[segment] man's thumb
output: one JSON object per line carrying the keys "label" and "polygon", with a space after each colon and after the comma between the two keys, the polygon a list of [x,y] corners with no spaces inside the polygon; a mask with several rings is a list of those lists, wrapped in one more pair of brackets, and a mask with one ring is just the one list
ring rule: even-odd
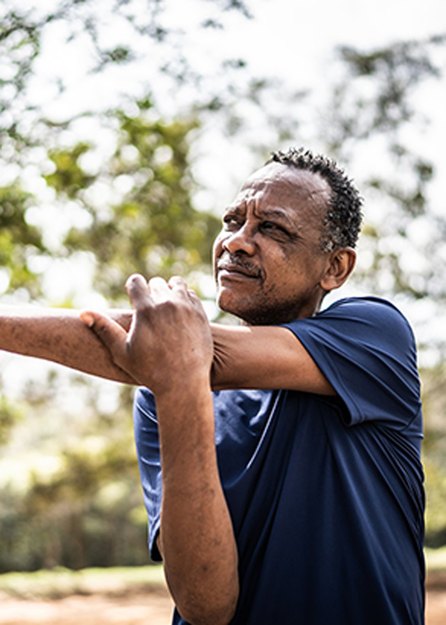
{"label": "man's thumb", "polygon": [[109,351],[114,361],[118,364],[122,363],[125,352],[125,347],[127,336],[127,332],[116,322],[107,316],[95,311],[84,310],[80,312],[80,318],[83,323],[93,331]]}

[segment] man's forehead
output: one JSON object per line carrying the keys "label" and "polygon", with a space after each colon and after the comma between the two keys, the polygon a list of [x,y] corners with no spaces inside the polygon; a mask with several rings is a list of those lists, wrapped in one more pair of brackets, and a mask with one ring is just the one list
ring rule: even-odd
{"label": "man's forehead", "polygon": [[242,187],[233,205],[242,202],[246,202],[263,199],[279,206],[284,204],[296,208],[303,202],[313,208],[326,207],[330,194],[330,190],[326,181],[317,174],[291,166],[287,166],[280,163],[272,162],[254,172],[246,181]]}
{"label": "man's forehead", "polygon": [[328,186],[325,180],[317,173],[301,169],[292,165],[287,165],[276,162],[272,162],[265,165],[252,173],[248,178],[242,188],[254,184],[263,185],[261,184],[269,185],[277,183],[298,190],[303,189],[328,190]]}

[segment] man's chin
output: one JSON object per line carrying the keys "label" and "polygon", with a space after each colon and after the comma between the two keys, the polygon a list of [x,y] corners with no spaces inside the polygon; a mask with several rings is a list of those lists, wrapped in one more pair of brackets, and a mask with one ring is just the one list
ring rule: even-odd
{"label": "man's chin", "polygon": [[219,308],[224,312],[229,313],[242,319],[243,319],[244,306],[240,302],[240,298],[234,297],[232,293],[229,292],[223,289],[218,292],[216,302]]}

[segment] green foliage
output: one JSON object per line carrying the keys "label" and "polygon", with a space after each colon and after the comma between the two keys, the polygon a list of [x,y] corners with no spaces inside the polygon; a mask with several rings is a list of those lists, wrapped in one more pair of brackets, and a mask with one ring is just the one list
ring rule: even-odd
{"label": "green foliage", "polygon": [[130,432],[125,437],[121,435],[120,439],[108,441],[103,438],[100,447],[90,450],[81,447],[62,450],[60,467],[53,475],[45,477],[32,475],[24,497],[9,488],[3,488],[0,509],[0,528],[3,537],[0,558],[0,570],[30,570],[61,565],[76,569],[83,568],[88,565],[99,566],[110,566],[122,563],[131,565],[147,563],[146,532],[146,521],[137,484],[137,469]]}
{"label": "green foliage", "polygon": [[349,155],[348,149],[350,145],[381,134],[385,134],[389,148],[397,156],[405,152],[404,147],[398,145],[398,139],[406,125],[417,119],[419,113],[413,104],[413,97],[418,87],[431,78],[440,78],[442,72],[441,65],[435,55],[438,49],[443,50],[446,42],[446,35],[422,40],[394,42],[388,46],[370,51],[365,51],[350,47],[340,46],[338,52],[342,73],[340,78],[333,87],[329,121],[326,127],[329,152],[339,154],[346,159]]}
{"label": "green foliage", "polygon": [[23,418],[23,413],[18,406],[14,404],[6,397],[2,394],[0,397],[0,447],[8,442],[10,433],[18,421]]}
{"label": "green foliage", "polygon": [[18,183],[0,188],[0,268],[7,273],[10,290],[26,287],[33,295],[39,294],[39,288],[37,276],[29,266],[29,262],[32,257],[45,251],[45,247],[42,241],[41,233],[26,221],[26,211],[33,201],[32,195],[22,191]]}
{"label": "green foliage", "polygon": [[[22,137],[18,128],[18,119],[12,116],[9,107],[10,102],[15,99],[22,101],[22,95],[33,69],[33,64],[40,51],[40,40],[39,23],[28,19],[28,15],[15,10],[6,11],[3,5],[0,14],[0,54],[3,59],[8,59],[8,72],[0,76],[0,130],[7,131],[11,138],[17,138]],[[5,112],[10,113],[5,116]]]}
{"label": "green foliage", "polygon": [[59,567],[52,570],[41,570],[33,572],[9,573],[0,575],[0,592],[9,596],[26,598],[31,596],[38,599],[48,598],[55,599],[75,594],[84,595],[103,593],[109,595],[123,595],[137,591],[148,592],[158,589],[164,589],[166,583],[161,565],[152,565],[150,566],[142,566],[103,568],[90,568],[74,571]]}
{"label": "green foliage", "polygon": [[[192,200],[194,185],[189,162],[190,142],[199,125],[195,114],[163,120],[155,111],[151,98],[142,98],[123,109],[103,111],[96,115],[97,130],[107,128],[114,137],[114,151],[104,157],[94,135],[78,142],[66,142],[66,132],[76,125],[77,120],[52,121],[31,98],[29,87],[45,33],[57,24],[61,33],[68,32],[66,46],[87,35],[82,47],[90,52],[90,71],[99,75],[111,66],[124,66],[138,59],[135,42],[142,37],[166,48],[167,52],[161,72],[176,85],[189,85],[200,80],[199,74],[170,41],[178,36],[163,25],[163,2],[146,0],[147,12],[139,13],[136,2],[116,0],[109,5],[109,15],[99,15],[96,3],[91,0],[76,1],[58,0],[49,11],[37,6],[11,10],[7,1],[1,6],[0,55],[11,60],[10,73],[0,75],[0,161],[10,170],[12,163],[23,166],[25,172],[42,178],[60,207],[74,201],[89,217],[84,226],[71,229],[58,253],[64,256],[83,250],[93,251],[96,263],[96,287],[112,301],[122,297],[125,278],[136,270],[149,276],[156,272],[166,276],[202,268],[209,260],[209,248],[219,223],[215,216],[195,210]],[[142,506],[128,416],[131,412],[131,393],[124,388],[116,402],[114,415],[105,415],[96,403],[97,386],[84,378],[82,382],[88,408],[88,428],[82,413],[70,421],[70,430],[77,442],[66,440],[66,432],[50,425],[49,421],[67,419],[59,413],[67,390],[54,375],[41,386],[30,384],[25,391],[29,404],[22,434],[30,428],[37,432],[33,444],[44,451],[52,440],[51,454],[59,460],[58,469],[48,474],[35,471],[22,491],[4,485],[0,504],[1,570],[49,567],[62,564],[76,569],[88,565],[139,564],[147,562],[146,516]],[[40,254],[47,254],[40,231],[28,223],[27,212],[39,199],[25,193],[16,168],[17,182],[0,190],[0,266],[7,272],[11,290],[25,286],[31,296],[39,295],[39,280],[31,269],[31,260]],[[111,46],[102,44],[105,24],[111,19],[133,28],[134,38]],[[0,408],[1,439],[4,444],[12,433],[12,446],[17,444],[13,404],[5,400]],[[203,100],[196,110],[206,111],[206,100],[214,95],[202,87]],[[224,76],[244,69],[243,63],[225,67]],[[224,9],[244,11],[244,3],[225,3]],[[63,78],[57,85],[59,95],[67,87]],[[89,449],[92,432],[99,444]],[[88,111],[79,113],[88,119]],[[109,198],[102,198],[104,188]]]}
{"label": "green foliage", "polygon": [[426,476],[427,504],[426,524],[427,534],[427,546],[438,547],[446,543],[446,426],[444,418],[446,406],[445,381],[446,377],[446,368],[443,362],[436,367],[422,371],[423,389],[423,407],[425,420],[424,461]]}
{"label": "green foliage", "polygon": [[[427,127],[427,122],[415,105],[421,87],[430,86],[442,76],[446,46],[446,34],[421,41],[403,41],[369,52],[342,46],[338,51],[341,70],[340,77],[334,86],[323,130],[327,144],[327,150],[354,171],[365,159],[369,171],[358,181],[366,198],[365,211],[366,223],[362,246],[372,260],[363,268],[356,272],[356,279],[363,289],[392,298],[397,294],[413,300],[428,298],[441,302],[446,302],[446,291],[443,277],[446,270],[445,238],[446,226],[445,216],[432,201],[431,191],[437,170],[426,149],[424,154],[414,147],[413,137]],[[418,236],[425,231],[428,235]]]}
{"label": "green foliage", "polygon": [[86,188],[93,182],[94,178],[85,173],[79,163],[79,158],[88,151],[91,146],[85,143],[80,143],[71,149],[53,149],[48,152],[49,159],[53,162],[55,169],[53,173],[45,175],[44,177],[48,185],[54,188],[57,194],[62,194],[71,199],[75,198],[80,189]]}
{"label": "green foliage", "polygon": [[[426,545],[433,548],[438,548],[446,543],[446,471],[443,463],[439,463],[432,459],[426,454],[424,465],[426,476],[427,504],[426,525]],[[441,437],[443,450],[446,446],[444,433]],[[432,432],[428,435],[432,438]]]}
{"label": "green foliage", "polygon": [[[406,41],[396,42],[387,47],[365,52],[350,47],[340,46],[339,52],[346,70],[354,80],[371,78],[379,87],[372,96],[358,95],[355,103],[357,114],[354,118],[350,110],[346,115],[356,140],[381,132],[399,132],[403,123],[412,120],[416,112],[413,106],[411,96],[418,85],[431,77],[439,78],[442,72],[433,59],[432,48],[446,43],[446,35],[435,37],[431,37],[425,41]],[[343,88],[337,92],[338,98],[347,86],[343,84]],[[346,92],[341,95],[345,98]]]}
{"label": "green foliage", "polygon": [[[91,216],[91,224],[85,229],[73,228],[67,235],[65,244],[68,251],[85,250],[93,251],[97,261],[96,284],[99,290],[112,300],[122,296],[124,283],[129,274],[137,271],[148,277],[157,273],[166,277],[176,273],[185,275],[208,264],[211,243],[219,227],[219,220],[211,214],[197,211],[193,206],[191,196],[194,186],[189,164],[190,135],[197,125],[196,121],[181,120],[163,121],[155,114],[148,100],[140,102],[135,116],[120,110],[112,114],[117,121],[115,150],[108,159],[102,161],[95,175],[88,174],[82,167],[82,159],[94,146],[83,143],[50,152],[49,156],[54,166],[54,171],[46,176],[47,184],[54,188],[58,196],[76,200]],[[95,190],[99,185],[110,190],[111,203],[105,207],[95,200]]]}

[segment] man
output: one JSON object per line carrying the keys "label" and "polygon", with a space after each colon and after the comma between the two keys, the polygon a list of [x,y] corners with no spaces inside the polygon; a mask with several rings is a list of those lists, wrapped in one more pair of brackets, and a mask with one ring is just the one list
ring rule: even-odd
{"label": "man", "polygon": [[223,218],[223,228],[213,248],[219,307],[243,319],[243,327],[210,326],[197,298],[180,278],[146,280],[136,275],[128,281],[128,292],[135,310],[130,329],[120,317],[114,321],[96,313],[83,313],[83,321],[95,331],[87,339],[100,355],[97,361],[84,363],[71,354],[75,336],[86,336],[76,320],[52,321],[58,345],[35,347],[39,320],[21,323],[30,331],[18,341],[29,343],[26,351],[98,374],[142,384],[135,401],[135,433],[144,493],[150,524],[150,547],[153,558],[164,560],[167,581],[176,605],[174,623],[252,625],[399,625],[423,623],[423,477],[420,463],[421,415],[414,338],[405,318],[390,304],[372,297],[341,300],[320,313],[323,296],[344,283],[354,267],[356,242],[361,218],[361,200],[348,179],[330,160],[301,151],[278,153],[246,182]]}

